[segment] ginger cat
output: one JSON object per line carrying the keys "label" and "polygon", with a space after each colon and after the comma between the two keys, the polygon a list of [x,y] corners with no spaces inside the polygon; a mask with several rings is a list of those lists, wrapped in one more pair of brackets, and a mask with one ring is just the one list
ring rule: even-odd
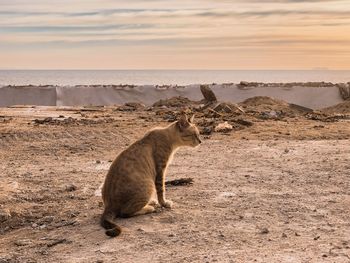
{"label": "ginger cat", "polygon": [[115,217],[130,217],[154,212],[156,203],[151,202],[152,194],[156,191],[159,204],[164,207],[168,208],[172,208],[172,202],[165,199],[165,173],[172,156],[178,147],[184,146],[197,147],[201,142],[198,129],[193,123],[193,116],[189,121],[185,114],[177,121],[164,128],[157,128],[150,131],[142,138],[134,143],[125,150],[119,154],[112,164],[106,177],[102,191],[102,196],[105,208],[101,220],[101,226],[106,229],[106,235],[113,237],[118,236],[121,232],[121,228],[112,221]]}

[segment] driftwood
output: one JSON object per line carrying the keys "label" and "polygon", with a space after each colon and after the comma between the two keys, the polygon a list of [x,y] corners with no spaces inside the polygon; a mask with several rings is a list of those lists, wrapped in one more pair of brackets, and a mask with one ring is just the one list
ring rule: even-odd
{"label": "driftwood", "polygon": [[207,104],[208,103],[212,103],[217,102],[217,99],[214,93],[209,87],[208,85],[200,85],[200,89],[203,96]]}
{"label": "driftwood", "polygon": [[193,178],[180,178],[182,179],[178,179],[167,181],[165,183],[166,185],[171,186],[176,186],[189,185],[193,184]]}
{"label": "driftwood", "polygon": [[338,87],[339,89],[340,94],[344,101],[345,100],[350,100],[350,87],[340,86]]}
{"label": "driftwood", "polygon": [[234,103],[230,103],[220,102],[222,103],[218,103],[212,108],[216,111],[223,111],[229,113],[234,112],[236,110],[241,111],[239,112],[245,113],[245,111],[240,107],[236,104]]}
{"label": "driftwood", "polygon": [[230,112],[239,111],[245,113],[243,109],[236,104],[234,103],[218,102],[216,96],[212,90],[213,89],[210,89],[208,85],[201,85],[200,88],[201,91],[205,101],[205,104],[202,109],[204,109],[208,108],[216,113],[221,112],[232,113]]}

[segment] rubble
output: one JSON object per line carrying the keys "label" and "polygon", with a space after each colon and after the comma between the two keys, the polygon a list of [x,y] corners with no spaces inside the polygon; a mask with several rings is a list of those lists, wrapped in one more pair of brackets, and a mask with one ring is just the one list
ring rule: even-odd
{"label": "rubble", "polygon": [[327,114],[350,114],[350,101],[345,101],[345,102],[329,107],[322,109],[321,112]]}
{"label": "rubble", "polygon": [[215,128],[215,132],[228,132],[233,130],[233,126],[227,122],[222,123],[218,124]]}
{"label": "rubble", "polygon": [[117,108],[118,111],[132,111],[141,110],[145,108],[146,106],[144,104],[135,102],[129,102]]}
{"label": "rubble", "polygon": [[179,96],[178,96],[179,97],[174,97],[166,99],[162,99],[158,101],[153,104],[153,107],[163,107],[163,106],[167,108],[176,107],[180,107],[187,106],[196,103],[185,97]]}

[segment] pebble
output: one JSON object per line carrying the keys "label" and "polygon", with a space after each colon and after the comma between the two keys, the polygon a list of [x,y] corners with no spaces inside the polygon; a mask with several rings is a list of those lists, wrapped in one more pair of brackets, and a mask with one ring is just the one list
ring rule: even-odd
{"label": "pebble", "polygon": [[262,234],[268,234],[269,232],[270,231],[266,228],[262,228],[260,232]]}
{"label": "pebble", "polygon": [[77,187],[73,184],[68,184],[69,185],[66,185],[65,189],[67,190],[65,191],[71,192],[77,190]]}
{"label": "pebble", "polygon": [[201,134],[205,135],[209,135],[212,134],[213,130],[213,128],[208,126],[209,127],[204,127],[202,131],[201,130]]}

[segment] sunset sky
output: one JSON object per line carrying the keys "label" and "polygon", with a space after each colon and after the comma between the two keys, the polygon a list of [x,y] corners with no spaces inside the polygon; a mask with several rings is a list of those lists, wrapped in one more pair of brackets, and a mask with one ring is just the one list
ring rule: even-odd
{"label": "sunset sky", "polygon": [[44,0],[0,0],[0,69],[311,69],[315,68],[350,69],[350,0],[311,0],[307,1],[297,0],[262,1],[252,0],[133,0],[126,1],[114,0],[62,0],[58,1]]}

